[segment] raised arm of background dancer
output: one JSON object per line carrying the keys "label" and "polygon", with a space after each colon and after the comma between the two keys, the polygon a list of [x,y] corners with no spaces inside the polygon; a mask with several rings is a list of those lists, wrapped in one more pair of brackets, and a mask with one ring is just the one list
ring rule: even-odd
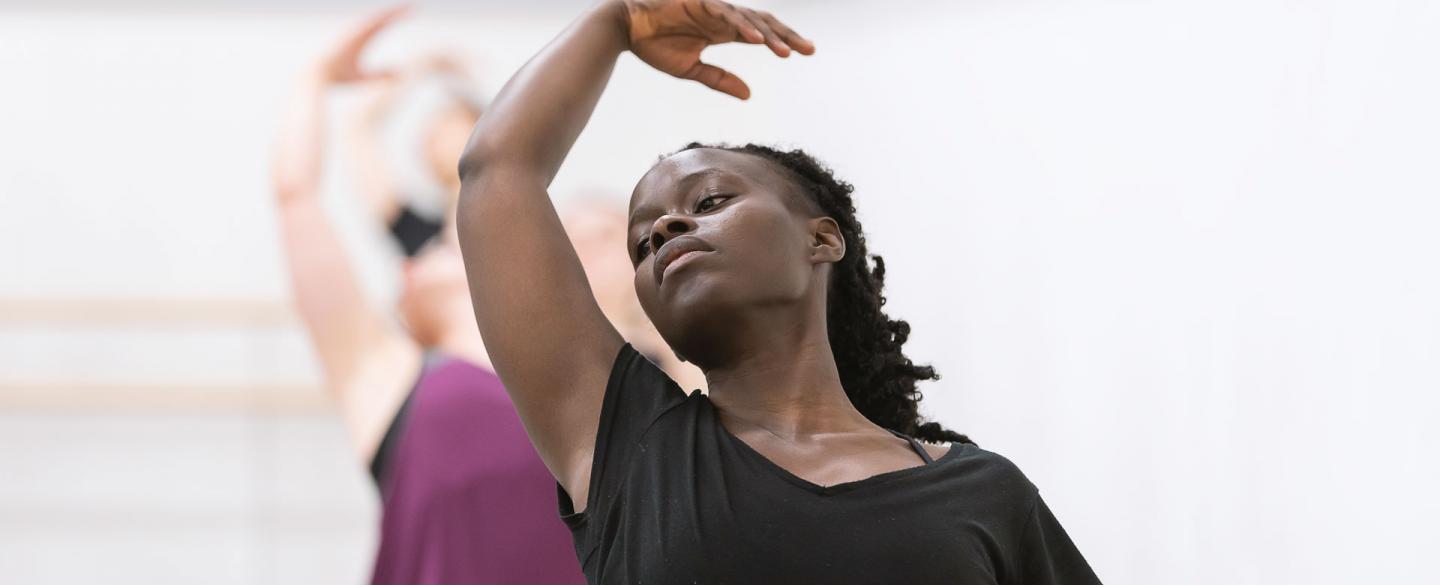
{"label": "raised arm of background dancer", "polygon": [[357,191],[370,213],[383,228],[391,225],[404,205],[401,191],[383,147],[382,134],[383,124],[392,113],[399,98],[417,83],[429,77],[446,74],[464,78],[465,72],[455,60],[444,54],[432,54],[412,61],[391,77],[374,82],[372,92],[341,127],[344,154],[350,159],[354,175],[348,183]]}
{"label": "raised arm of background dancer", "polygon": [[380,137],[382,124],[407,84],[402,78],[378,81],[353,114],[346,119],[340,131],[343,152],[349,160],[353,174],[347,182],[357,193],[370,214],[383,228],[389,226],[400,212],[402,204],[398,186],[386,157]]}
{"label": "raised arm of background dancer", "polygon": [[367,299],[348,259],[345,250],[326,213],[320,196],[325,129],[325,93],[336,84],[367,81],[375,75],[360,72],[355,62],[366,41],[400,13],[391,10],[369,19],[342,43],[303,74],[288,103],[276,145],[273,178],[282,241],[296,307],[323,368],[326,388],[338,403],[358,454],[365,460],[372,455],[395,409],[393,385],[405,385],[412,379],[419,360],[419,348]]}
{"label": "raised arm of background dancer", "polygon": [[[604,2],[589,10],[514,75],[479,122],[459,166],[462,182],[458,216],[460,237],[478,324],[491,358],[544,462],[570,495],[577,509],[585,507],[596,430],[608,373],[623,340],[599,309],[546,190],[600,98],[619,55],[628,49],[658,69],[744,99],[749,89],[735,76],[699,61],[700,51],[709,45],[735,41],[768,44],[778,55],[788,55],[790,49],[780,35],[792,34],[770,16],[711,0]],[[799,51],[810,52],[809,43],[795,35],[791,41]]]}

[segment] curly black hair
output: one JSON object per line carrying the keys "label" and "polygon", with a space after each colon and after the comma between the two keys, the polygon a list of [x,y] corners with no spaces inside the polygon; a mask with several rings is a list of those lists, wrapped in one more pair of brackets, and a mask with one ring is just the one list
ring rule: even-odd
{"label": "curly black hair", "polygon": [[757,156],[779,167],[823,214],[839,224],[847,252],[833,268],[827,302],[828,337],[844,388],[850,400],[863,415],[879,426],[929,442],[973,443],[968,437],[921,418],[917,408],[923,394],[916,388],[917,381],[939,379],[938,373],[929,365],[916,365],[901,350],[910,333],[910,326],[906,321],[890,319],[882,309],[887,300],[883,295],[885,265],[881,256],[868,254],[862,228],[856,216],[852,194],[853,186],[837,178],[828,167],[803,150],[781,150],[753,143],[740,146],[705,144],[696,142],[687,145],[678,152],[699,148],[718,149]]}

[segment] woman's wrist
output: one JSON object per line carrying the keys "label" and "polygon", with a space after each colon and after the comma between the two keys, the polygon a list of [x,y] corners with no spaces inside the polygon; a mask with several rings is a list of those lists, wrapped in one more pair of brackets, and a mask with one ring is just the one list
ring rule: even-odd
{"label": "woman's wrist", "polygon": [[298,83],[304,88],[318,92],[322,92],[328,88],[332,83],[332,79],[329,73],[327,64],[322,61],[314,61],[303,69],[298,77]]}
{"label": "woman's wrist", "polygon": [[628,3],[624,0],[603,0],[593,8],[587,18],[591,20],[603,22],[612,27],[616,34],[615,38],[621,42],[620,48],[628,52],[630,45],[630,13]]}

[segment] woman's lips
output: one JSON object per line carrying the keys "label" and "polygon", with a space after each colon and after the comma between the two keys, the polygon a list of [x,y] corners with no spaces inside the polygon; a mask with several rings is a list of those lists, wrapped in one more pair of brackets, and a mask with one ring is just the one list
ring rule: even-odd
{"label": "woman's lips", "polygon": [[[655,253],[653,268],[657,285],[663,284],[665,275],[674,264],[684,256],[688,256],[693,252],[707,252],[715,250],[707,243],[693,235],[680,235],[662,245]],[[687,263],[691,260],[686,258]]]}
{"label": "woman's lips", "polygon": [[710,252],[698,250],[688,250],[675,257],[665,268],[663,272],[663,277],[667,277],[673,271],[690,262],[700,255],[710,253]]}

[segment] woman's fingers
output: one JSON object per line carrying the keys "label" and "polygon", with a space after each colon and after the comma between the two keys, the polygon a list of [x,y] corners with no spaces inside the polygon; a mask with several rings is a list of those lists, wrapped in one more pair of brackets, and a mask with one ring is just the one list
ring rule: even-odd
{"label": "woman's fingers", "polygon": [[772,28],[763,16],[768,16],[768,14],[749,10],[742,12],[748,21],[763,34],[765,44],[778,56],[784,58],[790,55],[791,49]]}
{"label": "woman's fingers", "polygon": [[709,16],[722,20],[735,29],[740,41],[755,44],[766,44],[777,56],[788,57],[792,50],[805,55],[814,54],[814,44],[796,32],[768,12],[738,7],[719,0],[702,0],[702,5]]}
{"label": "woman's fingers", "polygon": [[751,91],[742,80],[723,69],[699,61],[698,57],[706,46],[735,42],[767,45],[776,56],[787,57],[793,52],[809,55],[815,51],[812,44],[768,13],[734,6],[722,0],[670,0],[659,7],[636,2],[631,8],[640,12],[631,15],[631,50],[644,61],[660,70],[684,79],[695,80],[713,89],[741,99],[748,99]]}
{"label": "woman's fingers", "polygon": [[337,82],[344,83],[367,80],[375,76],[369,72],[361,71],[359,63],[361,55],[367,46],[375,36],[410,10],[410,5],[398,5],[373,14],[358,24],[335,44],[332,49],[321,57],[319,63],[320,73],[325,81],[333,83]]}
{"label": "woman's fingers", "polygon": [[412,7],[407,4],[402,4],[380,11],[365,21],[353,31],[347,40],[347,45],[357,49],[368,43],[373,37],[390,24],[408,12]]}
{"label": "woman's fingers", "polygon": [[726,70],[698,61],[680,77],[697,81],[713,89],[733,96],[743,100],[749,99],[750,89],[741,79]]}
{"label": "woman's fingers", "polygon": [[768,12],[758,12],[761,17],[786,45],[804,55],[810,55],[814,53],[814,43],[800,35]]}
{"label": "woman's fingers", "polygon": [[403,76],[402,71],[395,69],[383,69],[379,70],[374,70],[362,71],[358,73],[356,81],[365,82],[369,82],[390,83],[399,81]]}
{"label": "woman's fingers", "polygon": [[722,20],[735,29],[737,35],[741,41],[753,44],[761,44],[766,40],[763,32],[760,30],[735,7],[719,0],[705,0],[702,4],[705,11],[711,16]]}

